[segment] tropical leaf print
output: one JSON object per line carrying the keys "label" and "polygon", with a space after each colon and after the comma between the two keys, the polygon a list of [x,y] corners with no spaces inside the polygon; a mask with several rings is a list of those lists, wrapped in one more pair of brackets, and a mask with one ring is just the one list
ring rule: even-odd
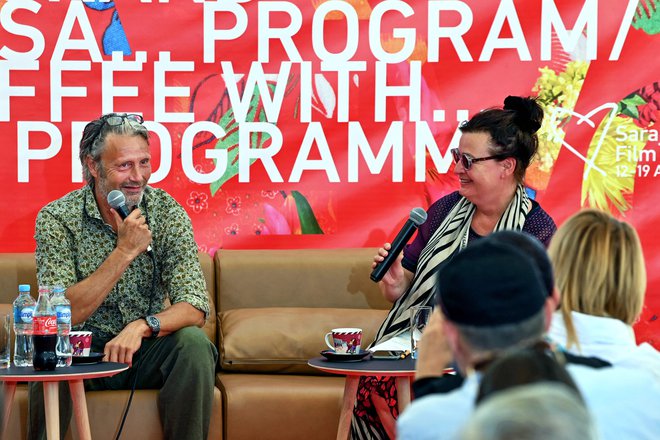
{"label": "tropical leaf print", "polygon": [[[214,195],[222,186],[226,182],[238,174],[239,168],[238,157],[239,151],[238,147],[239,139],[240,124],[235,120],[233,109],[229,109],[222,117],[218,124],[225,130],[226,136],[216,141],[215,149],[224,149],[227,153],[227,168],[222,177],[210,185],[211,194]],[[267,120],[260,101],[260,96],[259,89],[255,88],[246,117],[246,121],[258,122]],[[251,134],[250,143],[250,148],[255,149],[262,148],[271,135],[264,133],[256,132]],[[274,90],[275,84],[269,84],[269,89]],[[250,161],[251,165],[256,159]]]}
{"label": "tropical leaf print", "polygon": [[312,209],[312,208],[306,198],[298,191],[292,191],[291,194],[295,200],[301,227],[302,234],[323,234],[323,231],[320,227]]}
{"label": "tropical leaf print", "polygon": [[633,28],[644,31],[648,34],[652,35],[660,33],[660,13],[658,10],[658,0],[640,0],[633,19],[632,26]]}

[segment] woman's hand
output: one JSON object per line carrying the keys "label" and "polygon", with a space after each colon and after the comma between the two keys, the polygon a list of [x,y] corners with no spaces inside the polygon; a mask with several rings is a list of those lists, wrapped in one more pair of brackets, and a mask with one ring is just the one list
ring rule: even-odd
{"label": "woman's hand", "polygon": [[[401,263],[404,254],[399,254],[383,277],[379,284],[381,291],[386,299],[391,302],[395,302],[407,289],[412,278],[412,273],[404,269]],[[391,243],[385,243],[382,248],[379,248],[377,253],[374,257],[372,264],[372,270],[378,264],[382,262],[389,254],[391,247]]]}

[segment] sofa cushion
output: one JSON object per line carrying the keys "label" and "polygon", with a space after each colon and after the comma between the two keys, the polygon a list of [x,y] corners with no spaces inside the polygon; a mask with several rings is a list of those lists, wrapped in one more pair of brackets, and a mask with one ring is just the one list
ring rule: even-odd
{"label": "sofa cushion", "polygon": [[327,349],[324,339],[325,334],[333,328],[342,327],[358,327],[363,329],[363,349],[373,340],[376,332],[388,312],[383,310],[328,308],[271,307],[269,308],[251,308],[230,310],[219,313],[220,331],[220,360],[222,369],[228,371],[255,372],[319,373],[307,365],[308,359],[319,356],[320,351]]}
{"label": "sofa cushion", "polygon": [[370,280],[371,264],[375,251],[371,249],[307,249],[285,250],[231,250],[221,249],[215,254],[216,279],[218,283],[216,308],[221,311],[243,308],[278,307],[330,307],[352,309],[390,309],[391,304],[384,299],[377,284]]}

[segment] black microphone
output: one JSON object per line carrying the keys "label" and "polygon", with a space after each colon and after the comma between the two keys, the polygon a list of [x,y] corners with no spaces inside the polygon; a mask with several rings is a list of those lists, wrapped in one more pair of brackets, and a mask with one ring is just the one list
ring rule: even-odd
{"label": "black microphone", "polygon": [[114,208],[123,220],[130,214],[130,211],[126,205],[126,200],[124,195],[121,191],[117,190],[111,190],[107,197],[107,201],[110,207]]}
{"label": "black microphone", "polygon": [[[107,197],[107,201],[111,208],[115,209],[122,219],[123,221],[130,213],[130,211],[126,205],[126,199],[124,195],[121,191],[117,190],[111,190]],[[147,252],[150,253],[152,252],[152,248],[150,244],[147,248]]]}
{"label": "black microphone", "polygon": [[427,218],[427,214],[424,209],[417,207],[411,211],[409,218],[395,238],[387,255],[382,262],[378,263],[371,273],[370,278],[375,282],[379,282],[391,266],[410,239],[418,227],[425,222]]}

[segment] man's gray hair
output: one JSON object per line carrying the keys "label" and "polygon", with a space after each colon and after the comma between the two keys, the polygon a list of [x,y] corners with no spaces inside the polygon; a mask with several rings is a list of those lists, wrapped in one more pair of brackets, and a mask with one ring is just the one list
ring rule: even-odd
{"label": "man's gray hair", "polygon": [[470,351],[474,354],[481,352],[489,352],[507,350],[517,346],[522,346],[541,339],[545,330],[545,311],[543,308],[538,312],[525,320],[515,323],[492,326],[473,326],[453,323],[462,339],[469,347]]}
{"label": "man's gray hair", "polygon": [[[98,164],[105,147],[106,139],[109,134],[125,135],[130,136],[142,136],[149,144],[149,132],[144,126],[136,121],[126,118],[126,113],[110,113],[88,123],[84,128],[79,147],[79,156],[81,163],[83,172],[83,176],[88,185],[93,186],[94,182],[94,178],[90,171],[86,161],[87,156],[91,157],[94,162]],[[111,117],[122,117],[122,122],[114,126],[105,122]]]}
{"label": "man's gray hair", "polygon": [[575,392],[563,384],[540,382],[541,383],[518,386],[495,394],[480,403],[464,428],[459,439],[464,440],[506,440],[510,439],[527,440],[545,439],[564,440],[582,439],[587,440],[595,440],[600,438],[594,421],[586,407],[579,399]]}

